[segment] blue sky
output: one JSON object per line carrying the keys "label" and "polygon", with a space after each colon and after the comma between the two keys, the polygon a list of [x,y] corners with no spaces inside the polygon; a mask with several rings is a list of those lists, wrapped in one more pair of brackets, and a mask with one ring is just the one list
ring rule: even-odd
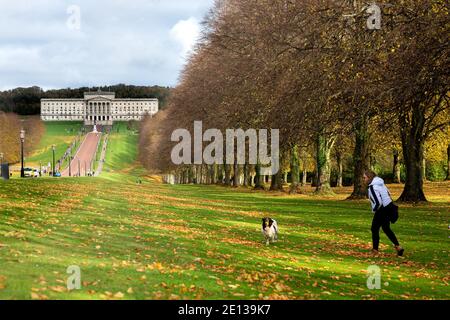
{"label": "blue sky", "polygon": [[192,47],[198,37],[203,17],[213,5],[214,0],[62,0],[0,0],[0,90],[23,86],[37,85],[46,89],[87,86],[110,85],[120,83],[139,85],[156,85],[173,86],[177,84],[179,74]]}

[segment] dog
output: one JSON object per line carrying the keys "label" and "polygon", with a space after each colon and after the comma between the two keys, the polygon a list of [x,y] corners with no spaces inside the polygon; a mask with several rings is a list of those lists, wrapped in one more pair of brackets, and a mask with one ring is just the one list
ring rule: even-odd
{"label": "dog", "polygon": [[262,232],[267,246],[271,242],[276,242],[278,239],[278,226],[276,220],[267,217],[262,219]]}

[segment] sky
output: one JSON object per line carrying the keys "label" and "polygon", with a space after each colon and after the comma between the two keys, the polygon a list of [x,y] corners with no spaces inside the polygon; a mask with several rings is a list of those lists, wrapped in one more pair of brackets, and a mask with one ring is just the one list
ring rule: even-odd
{"label": "sky", "polygon": [[46,89],[91,86],[98,86],[118,84],[175,86],[188,56],[198,38],[203,17],[213,5],[215,0],[44,0],[0,0],[0,91],[18,87],[38,86]]}

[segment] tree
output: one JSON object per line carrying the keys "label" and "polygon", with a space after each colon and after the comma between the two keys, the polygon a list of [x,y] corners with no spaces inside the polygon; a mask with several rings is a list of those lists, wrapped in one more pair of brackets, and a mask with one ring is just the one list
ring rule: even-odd
{"label": "tree", "polygon": [[[392,8],[393,20],[391,27],[393,32],[387,44],[391,49],[389,53],[387,69],[385,81],[390,99],[391,112],[398,116],[406,175],[405,188],[399,200],[410,202],[427,201],[423,189],[423,169],[424,145],[431,133],[446,127],[450,124],[449,109],[449,76],[447,68],[449,64],[449,46],[448,37],[450,25],[448,21],[448,9],[445,1],[411,1],[400,1],[399,5]],[[439,117],[445,113],[448,117]]]}
{"label": "tree", "polygon": [[447,149],[447,175],[446,180],[450,180],[450,142]]}
{"label": "tree", "polygon": [[19,134],[21,129],[22,129],[19,117],[16,114],[0,112],[0,153],[4,153],[4,162],[11,163],[17,163],[20,159],[20,145]]}

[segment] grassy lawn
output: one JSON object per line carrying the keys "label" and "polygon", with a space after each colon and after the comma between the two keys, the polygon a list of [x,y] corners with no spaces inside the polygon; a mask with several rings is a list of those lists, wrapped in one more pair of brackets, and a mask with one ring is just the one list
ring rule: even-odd
{"label": "grassy lawn", "polygon": [[131,167],[129,165],[134,163],[137,157],[137,146],[139,137],[136,132],[127,129],[127,123],[121,122],[116,122],[109,137],[108,146],[105,158],[106,161],[104,169],[105,174],[119,171],[123,172]]}
{"label": "grassy lawn", "polygon": [[32,155],[31,155],[25,159],[27,165],[38,167],[40,161],[44,165],[52,162],[52,144],[56,145],[55,155],[56,161],[62,157],[69,146],[74,140],[82,126],[82,122],[44,122],[45,128],[44,136]]}
{"label": "grassy lawn", "polygon": [[[147,177],[142,185],[136,185],[134,178],[120,173],[113,173],[104,178],[58,179],[0,182],[0,299],[234,299],[409,299],[450,299],[448,283],[449,257],[448,245],[449,197],[429,205],[402,208],[401,220],[393,227],[407,251],[405,258],[397,258],[382,234],[382,256],[374,258],[369,253],[371,216],[368,211],[368,203],[339,201],[345,190],[334,198],[323,199],[306,196],[292,196],[204,186],[167,186]],[[266,214],[278,219],[281,231],[280,242],[267,247],[263,243],[260,231],[260,218]],[[66,268],[71,265],[81,266],[83,289],[70,292],[66,291]],[[366,286],[366,269],[374,264],[382,268],[382,290],[368,290]],[[450,184],[427,187],[432,193],[441,194]]]}
{"label": "grassy lawn", "polygon": [[[427,184],[425,189],[432,204],[416,206],[402,206],[400,221],[393,227],[406,251],[405,258],[397,258],[385,235],[381,236],[381,257],[370,256],[371,241],[370,226],[372,216],[367,202],[348,202],[344,200],[351,190],[347,188],[335,189],[335,196],[320,198],[313,196],[311,187],[304,189],[304,195],[290,196],[279,193],[254,192],[247,189],[231,189],[215,186],[173,186],[161,184],[156,177],[147,176],[144,170],[135,163],[138,136],[119,123],[110,136],[104,174],[100,178],[54,179],[49,178],[0,181],[0,299],[450,299],[449,276],[448,226],[450,217],[450,183]],[[260,230],[260,220],[265,214],[277,219],[280,227],[280,241],[266,248]],[[73,265],[81,267],[82,290],[67,291],[67,268]],[[373,291],[367,288],[367,268],[372,265],[380,266],[382,289]],[[47,133],[60,134],[65,131],[50,124]],[[400,195],[401,186],[389,186],[394,196]],[[60,137],[60,145],[70,141],[68,134]],[[143,185],[135,184],[138,175],[143,177]]]}

